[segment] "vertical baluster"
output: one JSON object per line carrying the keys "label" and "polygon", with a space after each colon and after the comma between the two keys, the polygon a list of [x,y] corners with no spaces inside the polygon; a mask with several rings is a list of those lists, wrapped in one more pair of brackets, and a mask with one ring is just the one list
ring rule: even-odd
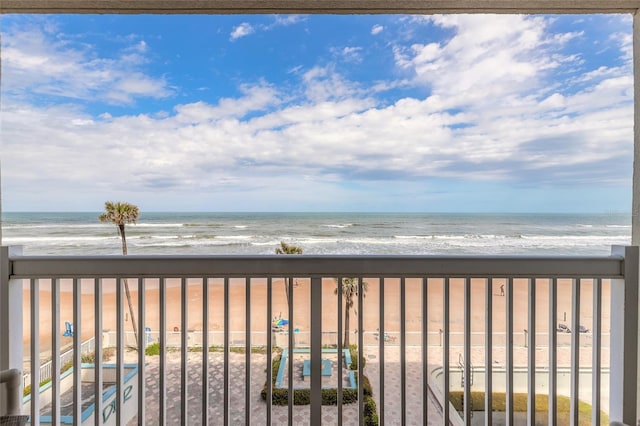
{"label": "vertical baluster", "polygon": [[514,391],[513,386],[513,369],[514,365],[513,354],[513,278],[507,278],[506,299],[506,381],[506,425],[509,426],[513,425],[514,419],[513,412],[514,414],[513,395]]}
{"label": "vertical baluster", "polygon": [[364,297],[363,292],[363,280],[361,276],[357,278],[358,306],[358,349],[357,353],[358,359],[357,366],[358,364],[358,410],[360,422],[362,423],[364,418],[364,402],[363,379],[362,381],[363,373],[363,362],[364,357],[363,350],[363,335],[362,331],[364,327],[363,322],[364,310],[363,301]]}
{"label": "vertical baluster", "polygon": [[82,379],[81,356],[81,285],[81,281],[77,278],[73,278],[73,291],[72,295],[73,305],[73,389],[73,417],[74,425],[80,425],[82,421]]}
{"label": "vertical baluster", "polygon": [[592,336],[593,340],[592,357],[592,425],[600,425],[601,420],[600,415],[601,407],[600,396],[601,380],[601,352],[602,334],[601,336],[602,312],[601,304],[602,298],[602,279],[598,278],[593,281],[593,313]]}
{"label": "vertical baluster", "polygon": [[449,304],[450,296],[450,280],[448,277],[444,279],[443,299],[443,359],[444,381],[444,403],[443,412],[444,424],[448,425],[450,421],[449,408],[449,404],[447,403],[450,399],[450,370],[449,361],[450,337],[449,333],[450,323],[450,308]]}
{"label": "vertical baluster", "polygon": [[39,388],[40,378],[40,333],[39,300],[40,292],[38,279],[30,279],[30,304],[31,308],[30,315],[31,329],[30,340],[31,362],[30,366],[31,384],[31,408],[31,425],[39,426],[40,400]]}
{"label": "vertical baluster", "polygon": [[245,278],[246,295],[245,316],[245,330],[245,385],[245,422],[246,426],[250,426],[251,415],[251,347],[251,287],[250,279]]}
{"label": "vertical baluster", "polygon": [[379,331],[378,336],[379,366],[380,371],[379,372],[380,392],[379,399],[380,403],[379,412],[379,418],[381,426],[385,424],[385,347],[385,329],[384,325],[385,313],[385,293],[384,288],[385,278],[380,277],[379,298]]}
{"label": "vertical baluster", "polygon": [[94,279],[94,319],[95,341],[95,362],[94,373],[95,377],[94,388],[94,420],[95,426],[102,426],[103,397],[103,379],[102,368],[103,346],[102,330],[103,328],[102,310],[103,308],[102,279]]}
{"label": "vertical baluster", "polygon": [[549,283],[549,411],[549,425],[557,424],[557,278],[552,278]]}
{"label": "vertical baluster", "polygon": [[471,283],[469,278],[464,278],[464,362],[463,366],[464,370],[464,418],[465,422],[469,423],[471,418],[471,383],[472,379],[471,374],[470,362],[471,354]]}
{"label": "vertical baluster", "polygon": [[406,414],[406,284],[405,277],[401,277],[400,282],[400,360],[401,378],[400,394],[401,408],[401,424],[405,425],[407,421]]}
{"label": "vertical baluster", "polygon": [[293,283],[293,277],[289,277],[285,279],[285,283],[286,289],[289,295],[288,317],[289,321],[288,328],[288,384],[288,422],[289,426],[293,426],[293,412],[294,398],[293,379],[292,381],[293,373],[294,342],[293,309],[294,300]]}
{"label": "vertical baluster", "polygon": [[311,299],[311,337],[310,344],[311,348],[310,359],[310,370],[311,374],[310,381],[311,404],[310,411],[310,424],[313,426],[320,426],[322,422],[322,338],[322,278],[318,277],[312,277],[310,293]]}
{"label": "vertical baluster", "polygon": [[138,424],[144,425],[146,422],[146,410],[145,406],[146,398],[146,382],[145,353],[147,344],[148,334],[146,330],[145,311],[145,286],[146,282],[144,278],[140,278],[138,281],[138,342],[138,400]]}
{"label": "vertical baluster", "polygon": [[[203,280],[203,303],[202,307],[203,311],[203,323],[202,346],[202,424],[207,425],[209,424],[209,407],[210,403],[209,388],[209,323],[209,280],[206,276]],[[270,370],[269,363],[267,370]]]}
{"label": "vertical baluster", "polygon": [[52,287],[51,301],[52,305],[52,350],[51,354],[52,358],[51,364],[52,388],[52,423],[57,426],[60,426],[60,395],[61,391],[60,386],[60,303],[60,279],[52,279],[51,283]]}
{"label": "vertical baluster", "polygon": [[181,331],[180,335],[181,339],[181,399],[180,403],[181,407],[181,421],[183,425],[186,425],[188,420],[188,366],[187,362],[188,350],[188,292],[187,279],[182,276],[181,281]]}
{"label": "vertical baluster", "polygon": [[166,332],[166,324],[167,320],[166,315],[166,278],[162,277],[160,280],[159,301],[160,306],[159,308],[160,312],[159,319],[160,323],[159,338],[159,348],[160,346],[159,362],[159,425],[164,426],[167,424],[167,418],[166,389],[167,385],[166,374],[166,341],[167,337]]}
{"label": "vertical baluster", "polygon": [[224,425],[229,426],[229,403],[230,399],[229,390],[229,354],[230,318],[229,282],[229,278],[225,276],[224,281],[224,344],[223,342],[224,349],[223,358],[224,368],[223,391],[223,408],[224,412],[223,415]]}
{"label": "vertical baluster", "polygon": [[267,382],[266,389],[267,393],[266,402],[266,425],[271,426],[272,420],[272,404],[273,382],[272,363],[273,365],[272,352],[272,335],[273,337],[272,322],[273,315],[272,312],[272,278],[268,276],[267,283],[267,361]]}
{"label": "vertical baluster", "polygon": [[536,283],[534,279],[528,279],[528,290],[529,295],[528,300],[529,304],[528,327],[528,393],[527,397],[528,403],[528,423],[530,426],[534,426],[536,413],[535,404],[535,398],[536,394],[535,389],[536,384],[535,380],[536,368],[535,354],[536,348],[536,341],[535,337],[536,331],[535,325],[536,321]]}
{"label": "vertical baluster", "polygon": [[342,333],[343,325],[342,302],[343,298],[342,289],[342,277],[338,277],[337,286],[337,312],[338,316],[337,321],[337,333],[338,365],[338,391],[337,389],[338,426],[342,426],[343,408],[342,401],[343,389],[341,377],[343,377],[343,348]]}
{"label": "vertical baluster", "polygon": [[119,426],[123,424],[123,407],[124,403],[123,399],[124,391],[124,353],[125,349],[124,338],[123,286],[123,279],[117,278],[116,299],[116,333],[117,337],[116,352],[116,424]]}
{"label": "vertical baluster", "polygon": [[493,352],[493,341],[492,337],[493,329],[492,325],[493,317],[493,290],[494,278],[487,278],[485,281],[485,301],[486,305],[485,318],[485,408],[485,425],[490,426],[493,422],[493,403],[492,399],[493,387]]}
{"label": "vertical baluster", "polygon": [[572,281],[573,286],[572,293],[572,322],[571,345],[571,379],[570,402],[570,424],[578,424],[579,416],[579,351],[580,340],[579,338],[580,332],[579,328],[580,324],[580,279],[577,278]]}
{"label": "vertical baluster", "polygon": [[422,335],[421,340],[422,356],[421,364],[422,362],[422,376],[423,380],[422,385],[422,423],[427,425],[428,419],[428,361],[428,297],[427,278],[422,278],[421,281],[422,287],[421,291],[422,301]]}

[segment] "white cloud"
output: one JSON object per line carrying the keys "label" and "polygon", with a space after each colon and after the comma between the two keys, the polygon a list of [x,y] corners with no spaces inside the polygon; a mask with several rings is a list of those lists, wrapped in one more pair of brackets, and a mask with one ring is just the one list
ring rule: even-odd
{"label": "white cloud", "polygon": [[266,24],[252,25],[246,22],[239,25],[233,29],[230,35],[230,40],[234,41],[240,38],[245,37],[260,31],[271,31],[279,27],[285,27],[297,24],[306,21],[307,17],[303,15],[273,15],[273,21]]}
{"label": "white cloud", "polygon": [[[49,107],[15,99],[2,102],[3,172],[9,199],[27,188],[74,188],[74,192],[97,200],[97,206],[118,187],[139,194],[198,194],[205,198],[220,194],[239,201],[244,193],[261,199],[295,199],[308,205],[333,191],[346,198],[353,194],[339,190],[343,181],[355,181],[375,188],[377,182],[426,182],[432,179],[525,182],[529,185],[564,185],[596,181],[600,184],[627,182],[631,172],[633,111],[633,80],[628,66],[581,69],[580,58],[561,49],[573,36],[552,34],[544,17],[455,16],[431,18],[431,22],[451,32],[449,39],[430,43],[394,46],[396,65],[412,79],[380,83],[366,88],[342,75],[334,66],[297,67],[288,76],[299,79],[299,87],[279,87],[265,81],[240,86],[241,95],[212,102],[194,102],[177,105],[171,113],[95,117],[70,104]],[[118,94],[151,93],[165,87],[141,74],[130,73],[109,87],[117,98]],[[428,94],[383,101],[374,99],[375,92],[398,86],[428,88]],[[551,73],[572,68],[567,84],[552,84]],[[76,65],[87,54],[70,50],[68,61]],[[359,47],[345,47],[340,53],[359,53]],[[38,62],[39,55],[31,54],[24,61]],[[93,63],[100,64],[105,60],[94,56]],[[12,74],[26,68],[10,67]]]}
{"label": "white cloud", "polygon": [[454,30],[454,36],[446,41],[412,45],[410,49],[396,48],[396,59],[398,66],[414,71],[416,82],[429,85],[435,93],[448,99],[456,105],[472,104],[488,97],[494,98],[519,93],[524,93],[538,86],[541,73],[559,65],[550,56],[545,46],[554,41],[546,36],[546,21],[542,18],[531,18],[519,16],[488,15],[484,16],[462,15],[451,16],[436,16],[429,18],[433,24],[446,29]]}
{"label": "white cloud", "polygon": [[245,22],[239,25],[233,29],[230,35],[230,41],[234,41],[238,39],[249,35],[255,32],[255,30],[251,24]]}
{"label": "white cloud", "polygon": [[304,15],[275,15],[273,23],[262,27],[264,29],[269,30],[277,27],[294,25],[303,22],[307,20],[307,17]]}
{"label": "white cloud", "polygon": [[363,60],[361,55],[363,48],[359,46],[347,46],[342,48],[331,48],[330,50],[333,54],[333,55],[337,57],[344,62],[359,63]]}
{"label": "white cloud", "polygon": [[377,24],[372,27],[371,32],[372,35],[376,35],[380,33],[384,30],[384,26]]}
{"label": "white cloud", "polygon": [[619,44],[622,56],[626,61],[631,62],[633,58],[633,43],[632,34],[624,33],[617,33],[611,36]]}
{"label": "white cloud", "polygon": [[[2,38],[2,58],[3,72],[2,89],[5,96],[14,96],[49,95],[74,99],[93,100],[100,99],[115,103],[132,103],[138,97],[164,98],[173,95],[164,79],[151,76],[144,73],[140,67],[147,61],[143,54],[149,49],[143,40],[125,47],[114,57],[99,57],[95,46],[76,41],[62,33],[48,33],[38,26],[28,26],[7,28]],[[48,31],[56,31],[56,26],[50,25]]]}
{"label": "white cloud", "polygon": [[260,85],[244,85],[239,88],[243,96],[238,98],[221,98],[216,106],[210,105],[203,102],[198,102],[190,104],[176,106],[177,119],[186,123],[193,123],[214,122],[224,119],[241,119],[251,112],[262,111],[281,103],[279,95],[275,89],[265,84]]}
{"label": "white cloud", "polygon": [[334,67],[330,65],[326,67],[315,67],[304,73],[303,77],[304,87],[306,98],[314,102],[323,102],[328,100],[343,99],[356,96],[362,93],[357,84],[346,79],[335,71]]}

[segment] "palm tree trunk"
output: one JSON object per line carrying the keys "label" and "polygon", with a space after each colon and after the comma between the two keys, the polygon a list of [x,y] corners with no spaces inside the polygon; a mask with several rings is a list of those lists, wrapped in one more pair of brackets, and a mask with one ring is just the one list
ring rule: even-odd
{"label": "palm tree trunk", "polygon": [[[290,293],[289,278],[285,278],[284,281],[285,291],[287,304],[287,308],[289,308],[290,300]],[[289,310],[286,311],[289,312]]]}
{"label": "palm tree trunk", "polygon": [[350,341],[349,336],[350,316],[349,317],[350,308],[350,304],[348,300],[347,301],[345,307],[345,324],[344,337],[343,348],[349,348]]}
{"label": "palm tree trunk", "polygon": [[[137,324],[135,319],[132,300],[128,283],[128,279],[125,278],[124,281],[126,296],[128,304],[134,335],[136,347],[138,346]],[[127,255],[127,249],[125,232],[125,228],[124,224],[119,226],[122,244],[123,255]]]}

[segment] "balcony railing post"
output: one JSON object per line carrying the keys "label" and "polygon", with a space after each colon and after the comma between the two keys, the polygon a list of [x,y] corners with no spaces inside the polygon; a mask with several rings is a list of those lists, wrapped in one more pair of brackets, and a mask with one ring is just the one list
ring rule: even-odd
{"label": "balcony railing post", "polygon": [[[11,270],[10,256],[16,256],[22,254],[22,247],[12,247],[0,246],[0,371],[14,369],[23,370],[23,343],[22,280],[10,280]],[[0,415],[7,412],[7,399],[6,386],[0,386]],[[20,380],[20,395],[22,392],[22,380]]]}
{"label": "balcony railing post", "polygon": [[314,276],[311,280],[311,312],[310,371],[311,375],[310,396],[311,400],[310,415],[310,425],[322,425],[322,419],[322,353],[322,279]]}
{"label": "balcony railing post", "polygon": [[612,255],[624,255],[624,280],[612,280],[611,289],[611,316],[610,405],[610,420],[635,425],[637,420],[638,404],[637,398],[638,376],[638,287],[640,268],[639,256],[640,247],[636,246],[620,247],[615,245],[612,249]]}

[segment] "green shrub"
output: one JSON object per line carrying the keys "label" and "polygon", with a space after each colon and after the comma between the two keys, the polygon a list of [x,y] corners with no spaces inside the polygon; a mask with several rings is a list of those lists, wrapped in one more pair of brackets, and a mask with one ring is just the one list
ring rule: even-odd
{"label": "green shrub", "polygon": [[366,426],[378,426],[379,422],[379,419],[377,411],[377,407],[374,399],[370,396],[366,396],[364,400],[364,419],[363,424]]}
{"label": "green shrub", "polygon": [[95,364],[95,352],[88,352],[90,353],[85,353],[81,354],[81,361],[82,363]]}
{"label": "green shrub", "polygon": [[[348,369],[356,371],[358,370],[358,352],[357,345],[353,344],[349,345],[349,350],[352,362]],[[366,360],[363,356],[361,359],[362,363],[363,370],[366,364]]]}
{"label": "green shrub", "polygon": [[[284,388],[275,388],[275,385],[281,362],[282,355],[279,354],[272,359],[272,401],[273,405],[285,406],[288,405],[288,389]],[[294,405],[310,405],[310,389],[294,389]],[[322,405],[337,405],[337,389],[322,389]],[[346,388],[342,390],[342,404],[349,404],[357,402],[358,398],[358,394],[357,389]],[[369,380],[366,375],[363,375],[363,392],[365,396],[365,400],[372,395],[372,388]],[[266,382],[261,392],[261,399],[266,401],[267,393],[267,386]],[[374,412],[375,410],[375,402],[374,404]]]}
{"label": "green shrub", "polygon": [[369,397],[373,396],[373,392],[371,383],[366,375],[363,375],[362,377],[363,391],[364,395]]}
{"label": "green shrub", "polygon": [[322,389],[322,405],[331,405],[336,406],[338,401],[337,396],[337,391],[333,392],[330,391],[333,389]]}
{"label": "green shrub", "polygon": [[[96,364],[96,359],[95,352],[85,353],[81,354],[81,362],[89,364]],[[102,354],[102,361],[104,362],[109,360],[111,356],[115,353],[115,348],[104,348]]]}
{"label": "green shrub", "polygon": [[[358,399],[358,394],[357,389],[343,389],[343,393],[342,398],[343,404],[345,404],[356,403]],[[336,401],[337,399],[337,390],[336,392]]]}
{"label": "green shrub", "polygon": [[115,353],[115,348],[110,347],[108,348],[104,348],[103,351],[103,357],[102,355],[103,362],[105,362],[109,360]]}
{"label": "green shrub", "polygon": [[[23,396],[26,396],[30,394],[31,392],[31,385],[26,385],[23,392]],[[49,378],[44,380],[39,383],[39,388],[45,385],[50,382],[51,382],[51,379]]]}
{"label": "green shrub", "polygon": [[[260,346],[254,347],[252,346],[250,350],[252,354],[267,354],[266,346]],[[230,353],[237,353],[242,354],[246,353],[246,348],[243,346],[232,346],[228,349]],[[220,345],[213,345],[209,347],[209,352],[224,352],[224,346]],[[279,352],[275,349],[274,350],[275,352]]]}
{"label": "green shrub", "polygon": [[73,367],[73,359],[62,366],[60,370],[60,373],[64,373],[65,372]]}
{"label": "green shrub", "polygon": [[158,341],[147,346],[145,350],[145,354],[148,356],[152,356],[159,355],[160,353],[160,345]]}
{"label": "green shrub", "polygon": [[[288,389],[284,388],[272,388],[272,399],[273,405],[284,406],[288,405]],[[294,405],[310,405],[310,389],[294,389]],[[337,405],[337,389],[322,389],[322,405]],[[342,398],[342,404],[349,404],[357,402],[357,390],[353,389],[343,389]],[[266,385],[261,392],[261,396],[262,400],[266,401],[267,392]]]}

